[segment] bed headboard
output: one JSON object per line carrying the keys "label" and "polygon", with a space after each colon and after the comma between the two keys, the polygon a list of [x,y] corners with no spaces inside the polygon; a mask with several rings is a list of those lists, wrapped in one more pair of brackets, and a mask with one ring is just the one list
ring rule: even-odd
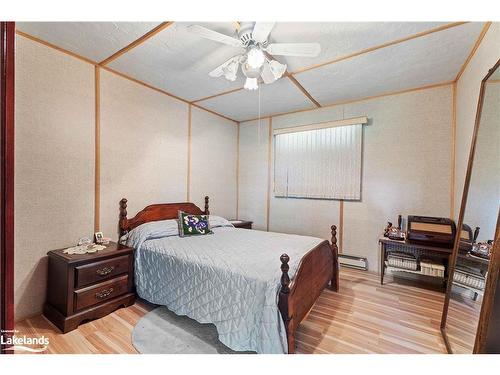
{"label": "bed headboard", "polygon": [[192,202],[156,204],[147,206],[136,214],[133,218],[127,219],[127,198],[120,199],[120,216],[119,221],[120,237],[140,225],[148,222],[172,219],[178,219],[178,210],[197,215],[200,214],[204,214],[209,215],[209,197],[205,195],[205,203],[204,210],[202,210]]}

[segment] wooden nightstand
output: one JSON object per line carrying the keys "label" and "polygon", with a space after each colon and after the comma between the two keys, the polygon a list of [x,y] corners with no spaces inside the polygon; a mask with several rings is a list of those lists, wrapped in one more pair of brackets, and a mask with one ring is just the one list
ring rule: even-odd
{"label": "wooden nightstand", "polygon": [[105,249],[93,254],[71,255],[63,253],[63,249],[48,252],[48,281],[47,300],[44,306],[44,315],[64,333],[76,329],[82,321],[103,317],[121,306],[130,306],[135,302],[134,283],[133,279],[134,249],[114,243],[109,243]]}
{"label": "wooden nightstand", "polygon": [[253,221],[239,220],[233,219],[235,220],[229,220],[234,226],[236,228],[252,229],[252,227]]}

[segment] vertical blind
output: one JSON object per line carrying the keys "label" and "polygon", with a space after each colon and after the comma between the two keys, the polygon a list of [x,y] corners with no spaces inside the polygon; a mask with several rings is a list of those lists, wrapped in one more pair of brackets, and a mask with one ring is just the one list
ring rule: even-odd
{"label": "vertical blind", "polygon": [[274,171],[274,195],[280,197],[359,200],[361,196],[362,127],[361,123],[353,125],[331,127],[295,132],[278,133],[274,135],[275,148]]}

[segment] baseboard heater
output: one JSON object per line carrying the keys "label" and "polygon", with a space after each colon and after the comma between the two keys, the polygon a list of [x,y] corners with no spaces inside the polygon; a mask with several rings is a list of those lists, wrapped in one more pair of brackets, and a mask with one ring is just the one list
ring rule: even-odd
{"label": "baseboard heater", "polygon": [[339,254],[338,256],[339,264],[340,266],[357,269],[368,271],[368,265],[367,258],[356,256],[343,254]]}

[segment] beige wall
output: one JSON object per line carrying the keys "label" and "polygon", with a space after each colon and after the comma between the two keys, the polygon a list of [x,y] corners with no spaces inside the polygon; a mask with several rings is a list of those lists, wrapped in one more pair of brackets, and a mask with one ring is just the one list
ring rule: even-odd
{"label": "beige wall", "polygon": [[[368,258],[370,270],[378,271],[378,251],[377,240],[387,220],[396,221],[397,215],[417,214],[439,216],[448,216],[450,207],[451,145],[451,126],[452,116],[451,85],[413,92],[282,116],[274,117],[272,121],[273,128],[296,126],[311,123],[367,115],[370,121],[364,128],[362,198],[360,202],[344,202],[344,253],[364,256]],[[267,141],[264,136],[259,143],[258,128],[255,123],[240,123],[240,176],[239,217],[252,220],[252,214],[257,217],[261,228],[265,228],[265,200],[268,194],[260,188],[267,185],[267,174],[253,172],[267,163]],[[271,194],[269,226],[271,231],[303,234],[329,238],[329,225],[339,223],[339,201],[274,198]],[[259,186],[259,192],[242,188],[243,181],[251,187]]]}
{"label": "beige wall", "polygon": [[[41,313],[46,293],[47,251],[73,245],[82,236],[92,236],[94,229],[95,106],[94,66],[46,46],[18,36],[16,50],[16,129],[15,226],[15,320]],[[188,153],[188,104],[108,72],[101,69],[100,89],[101,151],[101,216],[101,229],[106,236],[117,238],[118,202],[123,196],[129,199],[129,215],[134,214],[148,204],[163,202],[185,201],[187,197]],[[227,216],[236,216],[236,169],[237,127],[235,123],[199,109],[193,109],[191,156],[191,199],[203,207],[203,198],[207,193],[212,199],[212,213]]]}
{"label": "beige wall", "polygon": [[180,202],[186,199],[188,132],[188,105],[165,95],[124,79],[102,70],[101,77],[101,229],[105,235],[110,235],[116,240],[118,233],[118,201],[125,196],[128,200],[128,211],[131,216],[149,204],[167,202]]}
{"label": "beige wall", "polygon": [[93,66],[21,37],[16,37],[16,84],[15,111],[16,115],[15,154],[15,315],[17,319],[40,311],[45,298],[47,268],[46,251],[75,243],[80,237],[92,235],[93,230],[94,178],[94,71]]}
{"label": "beige wall", "polygon": [[266,230],[267,226],[267,195],[268,187],[267,183],[268,169],[269,122],[268,118],[263,120],[240,123],[239,176],[238,218],[240,219],[253,221],[253,229]]}
{"label": "beige wall", "polygon": [[191,150],[190,200],[203,209],[205,195],[210,196],[210,213],[232,219],[236,216],[236,175],[237,167],[236,163],[237,145],[237,127],[233,122],[198,108],[192,107]]}
{"label": "beige wall", "polygon": [[489,29],[476,52],[457,83],[457,89],[456,134],[455,142],[456,146],[455,173],[455,218],[458,218],[466,171],[470,146],[474,124],[481,82],[489,70],[500,58],[500,22],[494,22]]}

